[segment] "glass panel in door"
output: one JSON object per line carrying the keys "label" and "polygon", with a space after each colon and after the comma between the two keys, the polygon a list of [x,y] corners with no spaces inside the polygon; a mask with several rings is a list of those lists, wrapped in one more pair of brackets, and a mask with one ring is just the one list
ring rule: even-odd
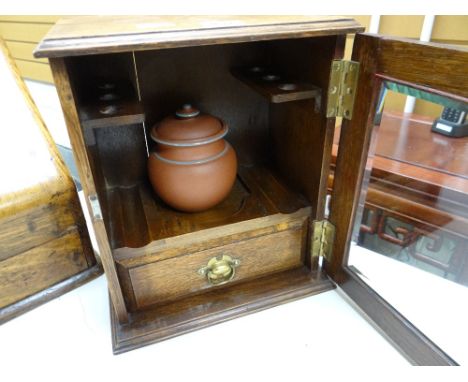
{"label": "glass panel in door", "polygon": [[373,121],[374,127],[358,211],[354,226],[348,265],[356,274],[450,356],[461,364],[468,364],[468,233],[468,105],[458,98],[424,91],[397,82],[383,81]]}

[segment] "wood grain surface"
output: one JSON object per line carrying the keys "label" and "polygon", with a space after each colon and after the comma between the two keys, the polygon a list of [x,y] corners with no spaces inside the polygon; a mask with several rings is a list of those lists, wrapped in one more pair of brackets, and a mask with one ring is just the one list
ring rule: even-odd
{"label": "wood grain surface", "polygon": [[[10,209],[11,215],[7,216],[0,220],[0,261],[38,246],[45,242],[54,238],[58,235],[76,224],[76,220],[75,214],[71,213],[73,208],[80,208],[79,205],[72,206],[68,205],[56,205],[52,208],[46,204],[39,204],[36,208],[31,208],[18,212],[13,213]],[[70,199],[69,197],[63,199],[63,204],[67,203]],[[20,199],[17,203],[22,203]]]}
{"label": "wood grain surface", "polygon": [[232,284],[249,279],[301,266],[305,255],[307,231],[307,222],[302,221],[298,227],[293,226],[274,234],[262,236],[243,241],[236,242],[219,247],[195,253],[190,253],[160,262],[153,263],[143,267],[137,267],[129,270],[130,277],[135,295],[136,303],[138,308],[179,298],[185,295],[202,292],[214,287],[207,282],[206,278],[196,272],[208,263],[211,258],[226,255],[240,261],[240,265],[236,268],[234,278],[228,284]]}
{"label": "wood grain surface", "polygon": [[[233,75],[252,89],[268,99],[271,103],[278,103],[309,99],[320,99],[322,90],[315,85],[297,81],[293,78],[285,78],[273,68],[269,70],[263,70],[259,73],[252,72],[252,67],[247,68],[235,68],[231,71]],[[269,75],[277,75],[279,79],[270,81],[264,78]]]}
{"label": "wood grain surface", "polygon": [[120,258],[120,255],[146,253],[159,241],[192,233],[198,233],[202,236],[202,231],[206,229],[225,226],[281,213],[290,214],[309,205],[299,194],[292,191],[269,171],[262,167],[256,167],[244,168],[240,167],[237,181],[228,197],[222,203],[206,211],[195,213],[186,213],[177,211],[168,206],[157,197],[147,183],[142,184],[129,188],[115,188],[108,190],[110,233],[114,255]]}
{"label": "wood grain surface", "polygon": [[[67,68],[63,59],[57,58],[50,61],[55,83],[64,115],[67,128],[73,148],[74,157],[76,161],[88,208],[92,216],[92,210],[89,198],[90,195],[96,195],[96,188],[93,177],[90,163],[84,142],[83,132],[82,132],[75,103],[74,96]],[[121,322],[126,322],[128,318],[124,300],[121,291],[119,281],[117,277],[104,223],[99,219],[93,219],[93,225],[99,248],[100,257],[110,286],[110,293],[112,297],[117,316]]]}
{"label": "wood grain surface", "polygon": [[[205,278],[196,273],[200,268],[206,265],[211,258],[226,254],[240,261],[241,265],[236,270],[236,275],[230,284],[251,278],[303,265],[308,247],[307,243],[308,229],[308,216],[302,210],[302,216],[297,214],[295,218],[284,217],[271,222],[264,228],[256,228],[242,227],[238,224],[232,229],[239,232],[227,236],[226,232],[229,226],[218,229],[218,239],[209,240],[202,232],[192,239],[197,241],[193,245],[187,246],[175,243],[174,247],[156,253],[156,256],[146,256],[142,258],[133,258],[129,261],[119,261],[119,273],[124,273],[131,285],[127,285],[126,295],[132,306],[141,307],[186,295],[203,291],[212,287]],[[155,261],[151,262],[149,257],[153,257]]]}
{"label": "wood grain surface", "polygon": [[[48,292],[53,289],[55,297],[99,273],[101,269],[94,255],[75,186],[41,117],[4,43],[0,39],[0,77],[3,107],[0,119],[5,128],[0,130],[0,158],[2,178],[0,185],[0,321],[4,322],[50,299]],[[74,281],[66,281],[69,277],[74,277],[91,269],[89,276],[83,277],[78,276]],[[63,283],[61,287],[57,287],[57,283]]]}
{"label": "wood grain surface", "polygon": [[301,267],[238,284],[225,288],[214,288],[210,291],[149,309],[131,314],[131,322],[127,325],[119,325],[112,310],[111,318],[114,354],[117,354],[193,331],[251,313],[301,298],[330,290],[335,287],[329,279],[318,273],[311,273],[307,267]]}
{"label": "wood grain surface", "polygon": [[222,44],[252,41],[312,37],[322,35],[356,33],[364,29],[350,17],[340,16],[106,16],[86,16],[64,19],[58,22],[46,36],[35,52],[35,57],[54,57],[117,52],[192,46],[195,45]]}
{"label": "wood grain surface", "polygon": [[37,247],[24,252],[18,255],[2,261],[0,269],[0,308],[22,299],[38,291],[46,288],[52,285],[84,270],[89,267],[86,260],[82,255],[82,250],[83,244],[77,231],[74,230],[54,240],[44,243]]}
{"label": "wood grain surface", "polygon": [[[334,119],[327,119],[324,112],[326,105],[326,97],[321,97],[319,113],[316,108],[314,100],[307,100],[282,104],[272,104],[269,111],[270,128],[274,155],[275,166],[292,188],[297,190],[307,197],[312,207],[312,216],[316,219],[322,219],[324,210],[327,184],[327,176],[331,155],[331,151],[334,129]],[[330,63],[332,59],[341,57],[344,43],[343,36],[328,36],[304,40],[291,40],[279,41],[271,45],[272,54],[274,65],[280,67],[286,74],[314,84],[322,89],[328,89],[328,84],[330,69]]]}
{"label": "wood grain surface", "polygon": [[[80,111],[80,117],[83,127],[88,129],[105,127],[138,124],[145,122],[145,117],[143,109],[140,103],[136,101],[123,101],[121,102],[111,103],[108,105],[91,105],[87,107],[82,107]],[[116,107],[116,112],[107,115],[101,110],[106,110],[105,107],[106,107]]]}

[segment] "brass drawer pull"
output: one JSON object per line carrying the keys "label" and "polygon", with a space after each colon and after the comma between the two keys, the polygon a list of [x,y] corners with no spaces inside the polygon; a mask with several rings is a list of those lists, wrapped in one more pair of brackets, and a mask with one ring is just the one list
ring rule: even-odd
{"label": "brass drawer pull", "polygon": [[201,275],[206,277],[208,282],[213,285],[219,285],[227,282],[233,279],[235,272],[235,268],[239,266],[241,262],[237,259],[234,259],[227,255],[221,255],[223,256],[214,257],[210,259],[207,265],[199,269],[198,272]]}

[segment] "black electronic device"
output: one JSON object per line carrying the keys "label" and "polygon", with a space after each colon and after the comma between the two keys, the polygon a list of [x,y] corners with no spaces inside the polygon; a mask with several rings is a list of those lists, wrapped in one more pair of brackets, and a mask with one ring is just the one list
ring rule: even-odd
{"label": "black electronic device", "polygon": [[444,107],[440,117],[434,120],[432,127],[432,131],[448,136],[455,137],[463,137],[468,136],[468,123],[466,119],[468,113],[464,110],[456,109],[457,108]]}

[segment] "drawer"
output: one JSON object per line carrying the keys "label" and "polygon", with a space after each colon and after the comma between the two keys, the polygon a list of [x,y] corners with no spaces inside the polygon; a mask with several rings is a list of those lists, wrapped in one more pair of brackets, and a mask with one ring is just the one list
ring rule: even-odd
{"label": "drawer", "polygon": [[142,256],[141,261],[117,262],[119,274],[127,302],[132,310],[144,308],[154,304],[158,304],[174,300],[209,289],[217,288],[277,272],[302,266],[307,248],[308,224],[308,216],[300,216],[292,219],[277,222],[273,225],[254,229],[228,237],[223,238],[223,245],[216,246],[202,250],[190,252],[190,249],[203,247],[203,243],[198,243],[188,248],[167,249],[168,255],[162,252],[158,254],[159,261],[148,262],[147,257]]}

